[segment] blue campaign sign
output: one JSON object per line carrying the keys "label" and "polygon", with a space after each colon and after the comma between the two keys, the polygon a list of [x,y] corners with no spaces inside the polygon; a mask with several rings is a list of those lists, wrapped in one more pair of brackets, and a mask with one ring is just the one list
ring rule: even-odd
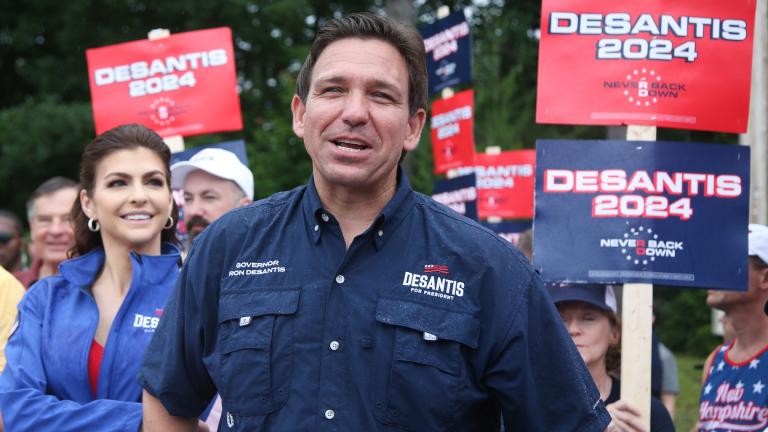
{"label": "blue campaign sign", "polygon": [[489,222],[487,221],[480,222],[485,226],[492,230],[501,237],[509,241],[514,245],[517,245],[521,234],[532,227],[532,221],[528,220],[520,220],[516,221]]}
{"label": "blue campaign sign", "polygon": [[745,291],[747,271],[747,238],[750,153],[748,147],[733,145],[664,142],[583,141],[537,140],[534,233],[534,263],[546,281],[617,283],[633,282]]}
{"label": "blue campaign sign", "polygon": [[432,198],[465,216],[474,220],[478,220],[476,177],[475,173],[456,177],[451,179],[439,180],[435,182]]}
{"label": "blue campaign sign", "polygon": [[430,94],[438,93],[444,88],[457,86],[461,84],[471,82],[471,42],[470,29],[463,12],[460,10],[423,28],[421,32],[424,40],[427,59],[429,90]]}
{"label": "blue campaign sign", "polygon": [[193,156],[200,151],[207,148],[220,148],[235,153],[242,163],[248,166],[248,162],[244,140],[234,140],[232,141],[228,141],[207,145],[200,146],[192,148],[176,153],[172,154],[170,164],[172,165],[177,162],[189,160]]}

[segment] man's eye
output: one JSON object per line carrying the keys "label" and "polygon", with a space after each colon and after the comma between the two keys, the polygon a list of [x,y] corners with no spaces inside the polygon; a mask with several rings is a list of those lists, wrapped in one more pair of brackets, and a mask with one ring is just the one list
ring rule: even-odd
{"label": "man's eye", "polygon": [[380,99],[384,99],[389,101],[393,100],[391,96],[389,94],[381,92],[375,92],[371,95],[374,97]]}
{"label": "man's eye", "polygon": [[326,87],[328,88],[324,88],[321,93],[325,93],[323,94],[330,93],[340,93],[343,91],[341,87]]}

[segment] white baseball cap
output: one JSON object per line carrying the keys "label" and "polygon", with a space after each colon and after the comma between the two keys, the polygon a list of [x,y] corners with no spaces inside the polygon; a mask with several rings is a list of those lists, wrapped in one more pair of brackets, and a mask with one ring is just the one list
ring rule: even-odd
{"label": "white baseball cap", "polygon": [[195,170],[202,170],[212,175],[235,182],[249,199],[253,200],[254,194],[254,182],[253,175],[249,168],[241,162],[233,152],[218,148],[205,148],[194,155],[188,160],[175,163],[171,167],[171,186],[175,189],[182,189],[186,178],[189,173]]}
{"label": "white baseball cap", "polygon": [[753,256],[757,256],[766,263],[768,263],[768,226],[757,224],[749,224],[748,247],[748,255]]}

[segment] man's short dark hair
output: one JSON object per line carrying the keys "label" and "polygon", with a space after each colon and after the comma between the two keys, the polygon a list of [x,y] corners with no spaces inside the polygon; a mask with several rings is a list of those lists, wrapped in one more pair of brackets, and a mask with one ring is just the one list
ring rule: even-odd
{"label": "man's short dark hair", "polygon": [[373,39],[380,40],[390,44],[398,50],[404,59],[408,72],[408,98],[409,114],[414,115],[418,109],[426,109],[428,98],[425,51],[422,37],[413,27],[398,23],[392,19],[370,13],[354,13],[328,22],[319,30],[308,55],[299,72],[296,87],[296,93],[303,103],[306,103],[310,87],[313,68],[324,49],[332,43],[346,38]]}
{"label": "man's short dark hair", "polygon": [[760,270],[767,268],[768,268],[768,263],[762,260],[759,256],[755,255],[750,255],[749,258],[752,262],[755,268],[755,269]]}
{"label": "man's short dark hair", "polygon": [[37,187],[30,197],[26,204],[27,216],[29,221],[31,221],[34,215],[34,204],[36,200],[42,196],[50,195],[60,190],[69,188],[77,190],[78,188],[78,183],[66,177],[56,176],[47,180]]}
{"label": "man's short dark hair", "polygon": [[0,209],[0,218],[4,218],[10,220],[14,225],[16,230],[19,237],[24,237],[24,227],[22,223],[20,218],[14,213],[8,210]]}

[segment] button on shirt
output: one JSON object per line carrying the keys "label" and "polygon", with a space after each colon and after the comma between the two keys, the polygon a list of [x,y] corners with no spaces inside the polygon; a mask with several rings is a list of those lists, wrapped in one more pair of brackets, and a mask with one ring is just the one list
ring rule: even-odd
{"label": "button on shirt", "polygon": [[200,235],[183,269],[180,284],[167,307],[144,362],[139,380],[174,416],[198,417],[217,390],[222,395],[223,409],[239,431],[499,431],[500,406],[507,431],[602,431],[610,420],[592,380],[536,274],[513,247],[488,230],[411,189],[406,176],[399,174],[397,191],[368,230],[354,239],[347,251],[339,226],[332,214],[323,209],[311,178],[307,186],[278,194],[220,218]]}

